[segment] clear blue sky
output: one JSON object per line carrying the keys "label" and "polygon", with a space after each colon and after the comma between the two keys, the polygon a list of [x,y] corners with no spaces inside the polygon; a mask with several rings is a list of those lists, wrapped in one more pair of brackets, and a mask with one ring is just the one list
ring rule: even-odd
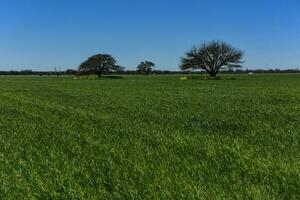
{"label": "clear blue sky", "polygon": [[157,68],[177,70],[180,58],[184,53],[193,46],[209,40],[222,40],[230,43],[235,47],[242,49],[245,53],[245,68],[255,68],[300,67],[300,0],[294,0],[160,0],[25,0],[1,0],[0,9],[0,70],[21,69],[48,70],[55,66],[65,68],[75,68],[90,55],[98,53],[110,53],[118,60],[119,64],[133,70],[139,62],[145,59],[153,61],[157,64]]}

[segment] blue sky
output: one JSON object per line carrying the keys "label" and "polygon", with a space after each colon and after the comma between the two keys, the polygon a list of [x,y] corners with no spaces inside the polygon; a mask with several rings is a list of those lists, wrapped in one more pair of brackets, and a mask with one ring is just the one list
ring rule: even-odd
{"label": "blue sky", "polygon": [[212,40],[223,40],[245,51],[245,68],[277,68],[300,67],[300,0],[172,0],[112,0],[108,1],[94,0],[1,0],[0,5],[0,70],[22,69],[49,70],[55,67],[64,69],[69,68],[75,68],[85,59],[91,55],[98,53],[110,53],[118,60],[119,64],[131,69],[135,68],[140,61],[147,59],[155,62],[159,69],[177,70],[181,56],[193,46]]}

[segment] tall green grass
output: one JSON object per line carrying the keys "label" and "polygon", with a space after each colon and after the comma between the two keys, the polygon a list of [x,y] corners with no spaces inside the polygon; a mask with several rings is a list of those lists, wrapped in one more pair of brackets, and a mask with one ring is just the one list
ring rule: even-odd
{"label": "tall green grass", "polygon": [[127,76],[122,79],[77,80],[67,77],[0,76],[0,198],[77,199],[300,199],[300,75],[241,75],[234,76],[235,80],[190,80],[182,81],[179,76]]}

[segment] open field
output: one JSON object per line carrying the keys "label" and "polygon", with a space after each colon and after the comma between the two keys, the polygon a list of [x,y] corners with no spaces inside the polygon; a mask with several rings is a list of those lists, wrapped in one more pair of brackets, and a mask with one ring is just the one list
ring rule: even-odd
{"label": "open field", "polygon": [[24,198],[59,199],[63,198],[84,199],[208,199],[300,199],[300,75],[294,74],[266,75],[234,75],[238,80],[179,80],[179,76],[126,76],[122,79],[84,80],[74,80],[68,77],[0,76],[0,198]]}

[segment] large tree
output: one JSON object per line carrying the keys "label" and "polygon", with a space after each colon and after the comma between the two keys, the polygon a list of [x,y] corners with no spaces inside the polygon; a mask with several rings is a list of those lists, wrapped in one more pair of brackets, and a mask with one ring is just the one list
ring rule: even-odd
{"label": "large tree", "polygon": [[113,72],[117,71],[122,70],[122,67],[118,66],[116,61],[111,55],[107,54],[97,54],[88,58],[87,60],[80,64],[79,69],[79,71],[84,72],[92,73],[96,74],[100,77],[103,73],[108,72]]}
{"label": "large tree", "polygon": [[215,77],[220,70],[231,68],[237,68],[241,67],[243,55],[243,53],[241,50],[234,48],[230,45],[224,42],[213,41],[211,42],[202,44],[200,47],[196,47],[192,49],[186,53],[185,57],[183,57],[180,66],[181,70],[196,69],[201,69],[206,71],[211,77]]}
{"label": "large tree", "polygon": [[145,73],[146,75],[150,75],[149,74],[153,69],[155,66],[155,64],[153,62],[149,61],[144,61],[140,63],[137,67],[137,71],[141,73]]}

